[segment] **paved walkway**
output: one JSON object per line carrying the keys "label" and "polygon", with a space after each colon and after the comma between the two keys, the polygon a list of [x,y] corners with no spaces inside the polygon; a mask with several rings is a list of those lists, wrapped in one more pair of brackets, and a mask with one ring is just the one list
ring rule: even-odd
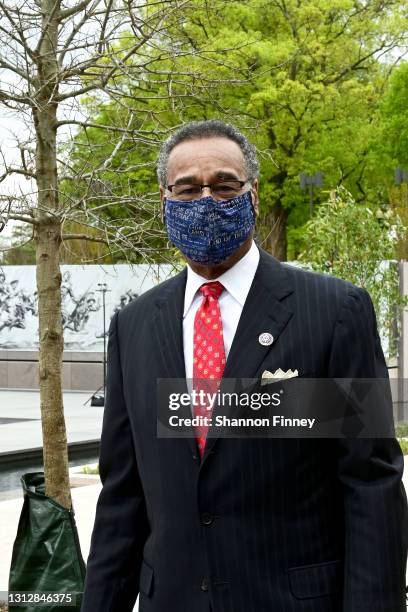
{"label": "paved walkway", "polygon": [[[0,388],[0,453],[42,447],[42,441],[39,391],[6,390]],[[103,414],[103,407],[91,407],[90,402],[85,406],[83,405],[92,393],[65,391],[63,397],[68,443],[100,439]]]}
{"label": "paved walkway", "polygon": [[[96,503],[101,487],[98,476],[84,476],[80,474],[81,469],[77,467],[70,469],[71,484],[78,485],[82,482],[92,483],[85,486],[75,486],[72,490],[72,496],[82,553],[86,562],[89,553],[90,541],[94,520]],[[5,591],[7,586],[12,549],[22,505],[22,496],[17,499],[9,500],[0,502],[0,591]],[[408,492],[408,459],[406,455],[405,461],[404,484]],[[138,610],[137,604],[133,612]]]}

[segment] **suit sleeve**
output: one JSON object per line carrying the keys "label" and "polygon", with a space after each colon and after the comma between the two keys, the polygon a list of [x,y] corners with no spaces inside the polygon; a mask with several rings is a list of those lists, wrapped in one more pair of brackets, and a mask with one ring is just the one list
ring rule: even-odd
{"label": "suit sleeve", "polygon": [[[343,492],[345,520],[345,566],[343,612],[406,612],[405,582],[408,530],[407,499],[402,482],[404,460],[396,438],[338,439],[338,476]],[[375,314],[370,296],[365,290],[355,288],[350,290],[339,312],[334,331],[329,364],[329,377],[346,378],[376,378],[389,379],[378,333]],[[390,399],[387,410],[393,410]]]}
{"label": "suit sleeve", "polygon": [[97,503],[95,521],[91,541],[90,553],[88,558],[83,601],[80,612],[132,612],[139,590],[139,576],[142,559],[143,549],[149,530],[143,491],[138,471],[128,415],[123,392],[118,339],[118,312],[113,317],[109,328],[106,393],[99,462],[100,476],[103,486]]}

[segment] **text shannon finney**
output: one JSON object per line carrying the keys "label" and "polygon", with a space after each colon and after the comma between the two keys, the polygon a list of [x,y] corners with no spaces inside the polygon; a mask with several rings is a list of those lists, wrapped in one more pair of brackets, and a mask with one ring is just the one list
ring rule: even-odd
{"label": "text shannon finney", "polygon": [[233,418],[222,415],[217,415],[213,417],[199,415],[194,417],[180,417],[176,415],[169,416],[169,425],[172,427],[210,427],[214,425],[218,427],[298,427],[312,429],[316,420],[315,418],[290,418],[279,415],[274,415],[270,418],[255,418],[251,417],[241,418]]}

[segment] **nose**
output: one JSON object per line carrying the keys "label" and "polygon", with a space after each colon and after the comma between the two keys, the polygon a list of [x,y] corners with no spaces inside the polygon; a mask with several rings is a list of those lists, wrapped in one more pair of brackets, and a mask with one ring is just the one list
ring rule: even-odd
{"label": "nose", "polygon": [[204,186],[202,187],[201,198],[205,197],[210,196],[211,196],[211,188],[208,186]]}

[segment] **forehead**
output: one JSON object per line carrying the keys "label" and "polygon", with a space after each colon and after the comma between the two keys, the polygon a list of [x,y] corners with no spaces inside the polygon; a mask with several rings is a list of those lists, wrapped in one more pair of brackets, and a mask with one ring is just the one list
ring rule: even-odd
{"label": "forehead", "polygon": [[193,177],[199,180],[206,180],[223,171],[233,174],[240,178],[244,177],[245,171],[245,160],[241,149],[237,143],[227,138],[219,137],[212,137],[182,142],[175,146],[169,156],[167,172],[168,183],[171,184],[176,180],[184,176]]}

